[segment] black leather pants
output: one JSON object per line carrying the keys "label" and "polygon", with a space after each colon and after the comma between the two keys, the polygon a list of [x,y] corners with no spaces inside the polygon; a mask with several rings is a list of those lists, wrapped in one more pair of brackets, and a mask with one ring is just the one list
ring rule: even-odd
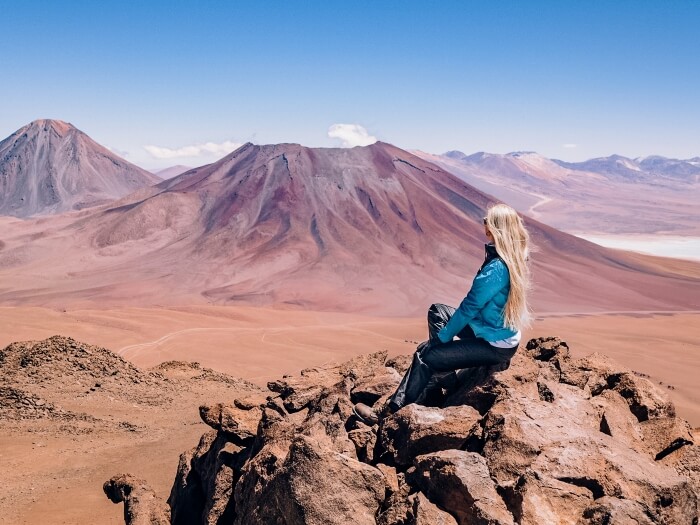
{"label": "black leather pants", "polygon": [[404,376],[397,390],[390,399],[390,407],[395,411],[408,404],[416,402],[429,384],[438,375],[453,372],[459,369],[503,363],[511,359],[518,347],[503,349],[494,347],[485,340],[475,336],[472,329],[467,325],[458,335],[459,339],[445,343],[440,342],[437,335],[441,328],[447,323],[456,309],[443,304],[433,304],[428,311],[428,323],[429,339],[419,345],[414,355],[412,365]]}

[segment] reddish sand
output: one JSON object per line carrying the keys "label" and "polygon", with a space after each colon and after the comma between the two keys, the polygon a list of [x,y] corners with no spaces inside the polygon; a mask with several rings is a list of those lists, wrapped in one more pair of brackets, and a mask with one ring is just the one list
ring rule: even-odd
{"label": "reddish sand", "polygon": [[[362,315],[235,307],[133,308],[58,311],[44,308],[0,307],[0,347],[12,341],[44,338],[58,333],[115,350],[142,368],[172,359],[196,360],[207,366],[264,384],[268,379],[332,361],[341,361],[353,355],[387,348],[390,354],[410,353],[425,336],[425,321],[420,318],[380,318]],[[127,471],[148,480],[160,497],[167,498],[180,452],[194,446],[207,427],[198,419],[198,405],[206,400],[217,401],[232,395],[217,389],[183,397],[166,410],[136,411],[131,419],[147,427],[143,432],[122,434],[102,431],[80,435],[51,431],[35,433],[0,432],[0,459],[5,467],[0,472],[0,486],[13,488],[0,496],[0,523],[122,523],[122,508],[107,501],[100,487],[110,476]],[[539,317],[525,337],[557,335],[568,342],[575,357],[601,350],[634,370],[651,375],[651,381],[674,387],[667,391],[678,407],[679,415],[700,426],[700,394],[694,382],[700,370],[700,313],[579,315]]]}

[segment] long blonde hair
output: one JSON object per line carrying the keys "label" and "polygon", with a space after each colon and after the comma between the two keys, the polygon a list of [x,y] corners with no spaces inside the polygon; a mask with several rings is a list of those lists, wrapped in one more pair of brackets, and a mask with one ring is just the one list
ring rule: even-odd
{"label": "long blonde hair", "polygon": [[510,289],[503,313],[505,326],[513,330],[517,330],[530,324],[530,314],[527,299],[527,294],[530,288],[530,274],[528,265],[529,245],[529,236],[521,218],[514,209],[505,204],[496,204],[488,209],[485,223],[493,237],[496,251],[508,268],[510,280]]}

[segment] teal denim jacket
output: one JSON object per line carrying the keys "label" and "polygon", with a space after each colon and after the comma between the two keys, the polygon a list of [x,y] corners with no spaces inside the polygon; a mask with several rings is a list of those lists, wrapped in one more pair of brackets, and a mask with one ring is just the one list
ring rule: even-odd
{"label": "teal denim jacket", "polygon": [[508,268],[498,255],[493,245],[485,245],[486,255],[485,262],[475,276],[470,290],[446,325],[439,331],[438,336],[441,342],[445,343],[450,341],[462,330],[469,325],[477,337],[490,341],[496,341],[514,336],[517,332],[504,326],[503,311],[510,288],[510,281]]}

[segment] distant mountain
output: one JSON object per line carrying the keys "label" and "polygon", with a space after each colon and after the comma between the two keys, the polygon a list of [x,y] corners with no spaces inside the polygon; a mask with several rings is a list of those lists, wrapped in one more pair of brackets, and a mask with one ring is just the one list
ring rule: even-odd
{"label": "distant mountain", "polygon": [[40,214],[53,214],[100,204],[122,197],[140,188],[158,183],[161,179],[119,157],[70,124],[59,120],[37,120],[18,130],[0,143],[0,215],[23,217]]}
{"label": "distant mountain", "polygon": [[151,172],[161,179],[166,180],[172,178],[181,174],[193,168],[192,167],[181,165],[177,165],[162,169]]}
{"label": "distant mountain", "polygon": [[549,159],[532,152],[516,152],[505,154],[493,154],[481,152],[470,155],[457,151],[451,151],[441,155],[416,152],[420,157],[437,164],[479,189],[546,223],[568,232],[584,233],[654,233],[661,232],[700,235],[700,211],[696,204],[700,181],[700,164],[691,159],[684,161],[655,156],[637,159],[632,159],[617,155],[575,163]]}
{"label": "distant mountain", "polygon": [[[188,304],[210,302],[219,304],[292,305],[318,310],[338,310],[397,315],[422,314],[432,301],[459,302],[483,258],[484,231],[481,217],[494,199],[436,165],[389,144],[379,142],[370,146],[351,148],[308,148],[295,144],[258,145],[246,144],[217,162],[197,168],[107,206],[48,221],[7,222],[3,227],[3,247],[0,251],[0,302],[6,304]],[[535,302],[540,311],[698,308],[700,266],[608,250],[528,218],[526,222],[538,250],[533,256],[536,285]],[[498,162],[522,164],[521,172],[532,178],[542,176],[535,167],[548,163],[528,153],[512,155]]]}
{"label": "distant mountain", "polygon": [[562,166],[573,170],[597,173],[616,179],[627,181],[658,182],[659,179],[668,178],[688,182],[700,182],[700,167],[691,160],[684,160],[672,159],[660,156],[651,156],[634,159],[630,159],[619,155],[613,155],[608,157],[599,158],[577,163],[571,163],[558,160],[553,161]]}

